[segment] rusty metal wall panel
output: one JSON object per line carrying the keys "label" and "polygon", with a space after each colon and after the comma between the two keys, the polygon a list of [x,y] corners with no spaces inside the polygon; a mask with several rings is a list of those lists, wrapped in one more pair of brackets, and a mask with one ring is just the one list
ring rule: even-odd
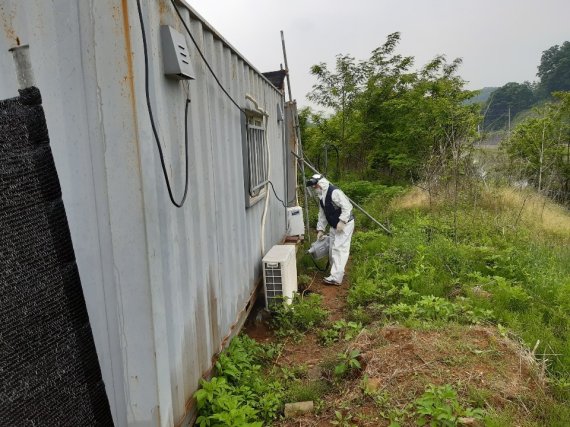
{"label": "rusty metal wall panel", "polygon": [[[146,108],[144,92],[143,50],[135,1],[103,0],[80,1],[4,0],[0,13],[0,99],[16,95],[17,84],[9,48],[20,42],[29,44],[36,80],[43,93],[47,121],[54,144],[53,149],[100,363],[115,422],[119,426],[172,426],[183,420],[200,377],[211,367],[212,357],[218,352],[248,300],[261,271],[261,222],[264,200],[246,209],[244,199],[241,114],[220,90],[188,37],[187,39],[196,78],[187,84],[163,78],[160,50],[159,24],[171,25],[183,34],[184,30],[169,1],[142,0],[150,56],[150,95],[175,196],[182,195],[184,172],[184,103],[187,95],[191,100],[189,115],[189,191],[186,206],[177,210],[169,201]],[[282,95],[194,12],[184,9],[183,16],[219,79],[239,104],[246,107],[246,93],[254,97],[269,113],[267,136],[271,152],[270,178],[280,198],[284,196],[283,122],[276,120],[277,104],[283,105]],[[270,191],[264,238],[266,251],[284,236],[286,212]]]}

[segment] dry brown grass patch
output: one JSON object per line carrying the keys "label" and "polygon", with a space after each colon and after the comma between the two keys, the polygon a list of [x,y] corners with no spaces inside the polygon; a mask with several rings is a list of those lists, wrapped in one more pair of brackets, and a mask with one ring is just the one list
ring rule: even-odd
{"label": "dry brown grass patch", "polygon": [[[361,381],[365,376],[368,382],[373,382],[377,393],[387,395],[389,408],[404,408],[424,393],[428,384],[440,385],[451,384],[463,401],[472,402],[470,393],[474,390],[484,390],[485,399],[483,406],[489,405],[494,408],[508,407],[516,420],[525,421],[548,399],[547,387],[539,366],[528,350],[511,339],[501,336],[494,327],[450,325],[436,330],[417,330],[395,325],[376,328],[370,327],[349,344],[349,349],[360,349],[363,370],[358,377],[340,384],[335,392],[326,398],[326,406],[320,415],[308,415],[300,419],[281,422],[279,426],[306,425],[325,425],[334,419],[334,410],[341,410],[352,415],[357,425],[389,425],[388,421],[380,415],[380,409],[371,397],[364,394]],[[367,414],[362,419],[358,414]]]}
{"label": "dry brown grass patch", "polygon": [[391,208],[398,210],[403,209],[411,209],[426,208],[430,206],[430,200],[428,192],[418,187],[414,187],[414,188],[405,194],[399,197],[394,198],[391,203]]}
{"label": "dry brown grass patch", "polygon": [[512,221],[512,225],[525,224],[539,231],[565,238],[570,238],[570,212],[566,209],[532,190],[519,190],[511,188],[499,188],[490,193],[485,195],[485,199],[488,206],[499,212],[508,213]]}
{"label": "dry brown grass patch", "polygon": [[524,350],[512,341],[497,334],[494,328],[482,327],[466,327],[452,326],[440,330],[430,331],[413,330],[398,326],[389,326],[378,332],[389,343],[379,348],[371,349],[363,354],[366,364],[365,376],[379,380],[383,389],[387,390],[395,401],[407,401],[411,394],[420,395],[428,384],[439,384],[446,383],[457,384],[459,388],[466,391],[469,386],[491,390],[498,399],[511,399],[518,396],[532,395],[544,386],[535,362]]}

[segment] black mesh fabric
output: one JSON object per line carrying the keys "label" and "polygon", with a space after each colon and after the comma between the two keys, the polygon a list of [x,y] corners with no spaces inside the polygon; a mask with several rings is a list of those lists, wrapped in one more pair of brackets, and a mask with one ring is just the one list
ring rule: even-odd
{"label": "black mesh fabric", "polygon": [[39,90],[35,87],[20,91],[19,97],[0,102],[0,426],[112,426],[113,422],[95,348],[61,195],[60,186],[49,144],[48,132]]}

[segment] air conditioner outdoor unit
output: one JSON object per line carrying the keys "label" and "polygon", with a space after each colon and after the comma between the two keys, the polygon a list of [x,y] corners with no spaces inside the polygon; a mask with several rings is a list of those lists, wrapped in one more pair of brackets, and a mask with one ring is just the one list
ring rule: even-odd
{"label": "air conditioner outdoor unit", "polygon": [[292,207],[287,207],[287,236],[292,236],[303,235],[305,232],[304,228],[303,213],[302,208],[298,206]]}
{"label": "air conditioner outdoor unit", "polygon": [[266,307],[270,307],[272,304],[285,302],[288,304],[292,303],[293,295],[297,290],[296,245],[275,245],[269,251],[262,260]]}

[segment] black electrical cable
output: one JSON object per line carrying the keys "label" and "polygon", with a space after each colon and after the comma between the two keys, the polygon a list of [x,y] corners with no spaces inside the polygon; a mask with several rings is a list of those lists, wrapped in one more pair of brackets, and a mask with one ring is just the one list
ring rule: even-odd
{"label": "black electrical cable", "polygon": [[273,185],[273,184],[270,180],[266,181],[270,184],[274,194],[276,198],[285,208],[287,207],[284,201],[282,200],[278,197]]}
{"label": "black electrical cable", "polygon": [[244,114],[246,114],[245,110],[240,106],[228,92],[221,83],[207,60],[201,50],[198,44],[194,38],[191,32],[183,18],[174,0],[170,0],[179,18],[185,29],[195,46],[199,54],[210,72],[218,85],[221,89],[235,106]]}
{"label": "black electrical cable", "polygon": [[181,208],[185,202],[188,190],[189,175],[188,164],[188,111],[190,100],[186,99],[185,112],[185,179],[184,192],[180,202],[176,202],[174,198],[170,182],[168,176],[165,162],[160,140],[153,115],[149,92],[148,54],[146,36],[140,0],[137,0],[137,6],[141,29],[144,53],[145,88],[146,101],[152,129],[158,149],[161,165],[167,188],[170,200],[175,207]]}

